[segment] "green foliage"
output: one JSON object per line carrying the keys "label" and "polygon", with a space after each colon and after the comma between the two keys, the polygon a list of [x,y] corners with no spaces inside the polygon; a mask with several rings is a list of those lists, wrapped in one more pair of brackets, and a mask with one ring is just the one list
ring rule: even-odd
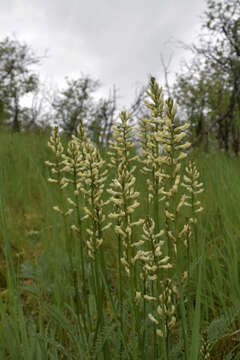
{"label": "green foliage", "polygon": [[55,98],[52,105],[56,112],[56,118],[59,124],[68,135],[76,134],[76,129],[78,124],[80,120],[86,119],[87,120],[91,114],[93,110],[93,103],[92,94],[99,86],[99,82],[92,80],[90,77],[86,76],[76,80],[66,79],[67,83],[67,88],[61,91]]}
{"label": "green foliage", "polygon": [[19,132],[20,128],[22,108],[21,109],[20,101],[23,96],[32,92],[37,89],[39,80],[38,79],[38,75],[33,71],[32,66],[38,64],[39,60],[33,53],[29,46],[18,41],[7,37],[0,42],[0,88],[1,106],[3,109],[2,123],[5,120],[11,119],[12,126],[13,130]]}
{"label": "green foliage", "polygon": [[193,45],[191,48],[195,56],[191,64],[187,64],[185,73],[181,73],[177,78],[174,88],[174,95],[191,123],[192,137],[192,142],[196,145],[203,144],[206,151],[210,151],[217,146],[227,152],[232,150],[237,156],[239,151],[240,137],[240,84],[240,20],[240,4],[239,0],[221,0],[217,1],[209,0],[207,6],[203,22],[203,29],[209,37],[201,36],[201,41],[199,46]]}
{"label": "green foliage", "polygon": [[[0,355],[4,359],[138,359],[203,359],[210,355],[204,350],[209,349],[211,359],[222,359],[232,352],[233,359],[239,348],[237,337],[239,326],[239,239],[236,225],[239,221],[239,160],[227,157],[219,153],[207,157],[202,153],[189,154],[190,163],[183,157],[188,147],[186,126],[175,122],[176,108],[171,100],[164,101],[162,92],[153,79],[149,91],[153,98],[147,102],[151,108],[151,117],[141,124],[141,153],[137,156],[132,140],[133,130],[126,113],[121,113],[120,121],[114,125],[112,141],[107,154],[102,150],[101,155],[88,140],[81,123],[76,138],[61,138],[57,130],[51,135],[51,149],[46,148],[47,136],[1,134],[0,151],[2,161],[1,202],[1,265],[5,270],[6,282],[1,283],[0,297]],[[205,192],[202,197],[195,192],[201,189],[193,158],[204,182]],[[155,266],[152,250],[161,262]],[[205,209],[198,216],[199,200]],[[45,180],[49,177],[58,181],[49,185]],[[32,231],[36,231],[39,237],[33,239]],[[154,193],[160,200],[157,208]],[[160,295],[159,301],[149,298]],[[53,211],[52,206],[59,208],[60,212]],[[48,166],[44,163],[45,159],[50,159]],[[60,189],[55,189],[54,184],[59,184]]]}

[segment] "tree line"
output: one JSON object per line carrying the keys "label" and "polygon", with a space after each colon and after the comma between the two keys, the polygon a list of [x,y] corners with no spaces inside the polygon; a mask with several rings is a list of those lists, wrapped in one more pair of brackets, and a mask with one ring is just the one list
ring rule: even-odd
{"label": "tree line", "polygon": [[[79,78],[75,79],[66,78],[66,86],[60,90],[56,90],[48,89],[41,84],[37,69],[43,59],[36,56],[30,46],[21,42],[14,38],[7,37],[0,42],[0,127],[15,132],[38,130],[46,130],[57,124],[67,135],[76,134],[76,130],[80,120],[84,121],[87,128],[88,135],[96,145],[103,146],[107,144],[110,138],[113,122],[118,118],[117,107],[117,91],[115,85],[109,92],[108,98],[100,98],[97,102],[94,98],[94,93],[101,85],[100,81],[92,79],[89,75],[83,75]],[[136,97],[129,109],[129,111],[133,117],[140,113],[145,95],[145,88],[143,87],[136,93]],[[27,106],[23,106],[22,99],[27,95],[31,95],[31,103]]]}
{"label": "tree line", "polygon": [[[179,106],[181,117],[190,121],[193,146],[199,146],[206,151],[216,148],[239,155],[240,149],[240,0],[206,0],[206,10],[203,17],[199,44],[187,45],[193,55],[191,62],[186,62],[183,70],[177,75],[170,89],[168,83],[168,94],[176,100]],[[84,121],[89,135],[96,145],[102,146],[107,145],[111,135],[113,122],[118,118],[117,105],[117,92],[114,86],[108,98],[102,98],[96,102],[93,95],[101,85],[100,81],[84,75],[76,79],[66,78],[66,87],[53,93],[46,91],[41,91],[41,85],[36,67],[40,65],[42,59],[36,56],[28,45],[8,37],[0,42],[0,127],[4,127],[16,132],[25,131],[38,128],[44,129],[50,127],[55,119],[64,132],[70,135],[76,133],[76,129],[80,119]],[[143,86],[137,94],[133,103],[129,109],[129,113],[139,121],[150,114],[143,111],[145,98],[145,87]],[[32,103],[29,107],[22,106],[21,98],[31,93]]]}
{"label": "tree line", "polygon": [[188,46],[194,55],[192,62],[185,64],[185,70],[177,76],[173,93],[181,109],[190,122],[193,144],[202,146],[207,152],[212,147],[217,147],[222,150],[227,152],[232,152],[238,155],[240,150],[240,0],[207,0],[207,9],[204,14],[202,29],[200,37],[199,45],[194,45]]}

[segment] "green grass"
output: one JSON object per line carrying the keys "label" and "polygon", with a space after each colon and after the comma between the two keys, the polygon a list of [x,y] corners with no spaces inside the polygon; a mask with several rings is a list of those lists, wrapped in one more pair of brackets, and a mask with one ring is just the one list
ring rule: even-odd
{"label": "green grass", "polygon": [[[187,281],[181,285],[178,278],[182,272],[168,273],[180,288],[180,296],[173,296],[177,321],[165,340],[157,337],[154,331],[155,325],[148,318],[147,313],[154,310],[152,303],[141,304],[139,308],[135,306],[129,284],[135,289],[144,285],[136,278],[139,274],[139,264],[130,284],[122,266],[122,289],[119,290],[120,274],[117,267],[118,257],[118,237],[112,228],[105,230],[103,246],[104,260],[88,261],[86,251],[84,256],[86,289],[84,291],[82,280],[80,239],[67,233],[60,215],[51,209],[62,201],[55,185],[46,182],[51,173],[44,160],[53,160],[54,156],[47,146],[48,136],[40,135],[1,133],[0,138],[1,179],[0,284],[0,359],[7,359],[190,359],[204,359],[200,349],[205,338],[210,346],[210,359],[238,359],[240,314],[239,309],[240,282],[239,275],[240,236],[238,231],[240,212],[239,159],[229,157],[221,153],[212,154],[195,153],[195,159],[205,190],[200,199],[205,211],[199,214],[192,251],[199,254],[188,264],[185,255],[180,260],[182,268],[189,267],[190,275]],[[142,165],[136,161],[136,190],[140,192],[140,205],[134,213],[134,220],[146,217],[147,190],[144,175],[140,173]],[[106,188],[110,188],[112,179],[115,175],[114,170],[110,170],[106,182]],[[164,227],[164,218],[161,205],[159,210],[160,228]],[[83,235],[87,237],[86,229],[92,225],[88,219],[83,225]],[[137,240],[143,232],[139,226],[133,234]],[[106,162],[104,169],[110,161],[109,155],[103,151],[102,155]],[[108,200],[109,194],[104,191],[103,198]],[[113,210],[112,205],[108,205],[108,212]],[[72,193],[67,189],[65,197]],[[182,220],[188,214],[183,211]],[[153,207],[149,215],[154,216]]]}

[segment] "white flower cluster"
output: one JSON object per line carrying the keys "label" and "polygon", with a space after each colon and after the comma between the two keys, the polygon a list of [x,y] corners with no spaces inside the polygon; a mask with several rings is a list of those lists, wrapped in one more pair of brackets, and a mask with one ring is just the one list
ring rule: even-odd
{"label": "white flower cluster", "polygon": [[149,313],[149,319],[159,327],[156,330],[157,335],[161,337],[166,337],[169,331],[175,326],[176,322],[175,307],[173,299],[174,296],[177,296],[177,291],[176,287],[172,285],[171,280],[167,279],[163,284],[163,289],[162,293],[158,298],[158,304],[157,308],[156,315]]}
{"label": "white flower cluster", "polygon": [[[102,198],[107,171],[102,171],[104,162],[101,158],[99,153],[95,148],[91,142],[86,140],[86,134],[81,120],[77,128],[77,136],[72,135],[72,139],[69,141],[66,154],[63,153],[64,150],[61,144],[60,136],[57,127],[50,138],[49,144],[56,156],[56,164],[48,161],[46,163],[52,167],[52,173],[57,174],[57,179],[49,179],[50,182],[54,182],[59,184],[61,191],[69,185],[73,188],[73,192],[74,198],[67,197],[67,202],[71,207],[64,212],[58,205],[52,208],[64,216],[70,215],[77,209],[78,226],[72,223],[71,229],[76,232],[80,233],[80,228],[82,220],[90,219],[90,224],[86,230],[88,237],[86,243],[88,250],[88,254],[91,259],[95,259],[95,253],[103,241],[103,231],[110,227],[111,223],[105,223],[106,216],[103,212],[103,208],[108,202],[104,202]],[[84,210],[84,215],[80,215],[79,194],[83,195],[85,203]]]}
{"label": "white flower cluster", "polygon": [[[56,126],[52,132],[52,133],[48,142],[48,146],[50,147],[53,152],[55,156],[55,162],[45,161],[45,164],[49,166],[51,170],[52,177],[48,178],[48,182],[57,184],[61,191],[68,185],[68,180],[63,174],[63,168],[62,168],[64,163],[63,156],[64,148],[62,144],[58,128]],[[67,210],[67,211],[62,209],[58,205],[54,205],[52,209],[64,216],[70,215],[71,214],[71,210]]]}
{"label": "white flower cluster", "polygon": [[110,222],[106,223],[106,216],[103,211],[104,207],[110,202],[103,200],[103,195],[105,183],[107,176],[107,170],[103,170],[104,161],[102,159],[99,153],[90,141],[87,141],[84,151],[85,153],[85,159],[83,163],[82,173],[80,175],[82,179],[80,190],[85,199],[85,205],[84,210],[85,214],[85,218],[90,218],[90,225],[86,230],[90,238],[87,240],[88,254],[90,258],[95,259],[97,249],[103,242],[103,232],[111,226]]}
{"label": "white flower cluster", "polygon": [[[142,272],[141,277],[149,281],[159,280],[159,271],[163,269],[168,269],[172,267],[172,266],[169,262],[170,259],[169,256],[164,256],[162,249],[163,245],[164,245],[164,241],[160,241],[159,238],[164,234],[164,230],[162,230],[157,234],[155,234],[155,225],[154,220],[147,216],[143,225],[143,233],[141,237],[141,243],[139,242],[138,246],[142,245],[143,249],[139,249],[133,261],[140,260],[142,263]],[[143,250],[147,248],[147,246],[148,250]]]}
{"label": "white flower cluster", "polygon": [[[155,281],[155,286],[145,286],[145,295],[137,290],[135,300],[138,304],[142,298],[149,301],[161,302],[157,309],[158,319],[154,317],[152,313],[148,315],[155,324],[161,324],[160,318],[165,314],[165,330],[158,329],[158,335],[161,335],[175,325],[174,306],[171,301],[171,289],[175,286],[168,284],[161,294],[159,285],[166,277],[162,270],[171,269],[171,273],[178,273],[183,283],[189,274],[184,267],[179,267],[178,255],[185,256],[181,250],[189,244],[189,240],[192,234],[191,223],[182,223],[180,216],[184,206],[189,206],[188,201],[193,193],[200,193],[202,184],[197,184],[198,171],[190,165],[186,170],[188,174],[183,177],[187,185],[182,184],[182,178],[181,169],[183,161],[187,156],[187,151],[191,145],[186,139],[189,124],[180,124],[176,119],[177,108],[172,99],[164,100],[162,90],[153,77],[150,83],[150,89],[148,93],[151,102],[145,101],[146,105],[150,110],[152,116],[143,118],[140,122],[139,136],[142,156],[140,160],[143,165],[141,172],[145,175],[148,192],[148,211],[153,211],[154,220],[158,221],[160,208],[158,201],[164,201],[163,209],[165,230],[160,230],[159,223],[155,223],[151,217],[147,216],[144,223],[141,249],[138,250],[134,260],[141,260],[143,264],[142,277],[151,282]],[[199,201],[194,201],[194,214],[202,210]],[[187,190],[188,194],[180,194],[180,187],[181,183]],[[162,236],[163,241],[158,240]],[[167,277],[170,271],[166,271]]]}
{"label": "white flower cluster", "polygon": [[114,206],[114,213],[109,214],[109,218],[116,220],[115,231],[122,239],[123,245],[123,250],[121,256],[121,261],[128,275],[130,275],[130,269],[134,262],[134,256],[136,252],[135,247],[137,246],[133,241],[133,227],[142,224],[144,220],[132,221],[132,215],[140,204],[137,200],[139,193],[135,191],[134,186],[136,179],[133,174],[136,168],[134,165],[130,168],[129,164],[138,157],[130,155],[130,149],[133,147],[132,138],[135,134],[132,132],[133,128],[132,126],[128,124],[129,117],[124,111],[120,115],[121,123],[115,123],[113,130],[113,140],[110,144],[111,165],[115,167],[117,166],[117,175],[111,184],[111,188],[107,190],[111,196],[110,200]]}
{"label": "white flower cluster", "polygon": [[161,181],[164,176],[163,172],[161,168],[162,164],[164,163],[165,159],[161,154],[162,150],[160,133],[161,135],[164,121],[163,116],[164,103],[164,99],[162,89],[158,87],[157,83],[151,80],[151,91],[147,91],[147,93],[150,97],[153,102],[152,104],[145,100],[145,105],[150,109],[151,113],[151,117],[145,117],[140,120],[139,127],[138,131],[141,148],[141,152],[143,156],[139,158],[143,165],[141,172],[147,177],[148,197],[148,201],[150,204],[154,198],[157,202],[159,200],[160,190],[160,185]]}
{"label": "white flower cluster", "polygon": [[[194,214],[204,211],[200,201],[195,198],[204,191],[203,184],[204,183],[198,181],[200,175],[198,171],[194,162],[194,161],[190,160],[188,165],[185,170],[187,174],[183,176],[184,181],[181,185],[186,189],[189,195],[186,196],[186,199],[190,202],[185,202],[185,205],[191,207]],[[191,219],[191,222],[196,222],[196,218],[195,217]]]}
{"label": "white flower cluster", "polygon": [[49,178],[48,177],[48,182],[57,183],[59,186],[62,190],[65,186],[65,180],[63,177],[61,172],[62,172],[61,168],[62,164],[62,155],[64,150],[63,146],[61,142],[59,131],[57,127],[55,127],[52,133],[48,142],[48,147],[50,147],[53,152],[55,156],[55,162],[45,161],[45,164],[51,167],[51,172],[53,177]]}

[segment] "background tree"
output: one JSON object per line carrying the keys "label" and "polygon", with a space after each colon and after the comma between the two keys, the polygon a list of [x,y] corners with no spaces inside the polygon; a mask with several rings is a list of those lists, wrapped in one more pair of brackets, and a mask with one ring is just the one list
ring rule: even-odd
{"label": "background tree", "polygon": [[32,94],[31,98],[29,101],[28,106],[22,108],[22,127],[24,131],[32,131],[39,132],[47,130],[50,127],[54,125],[54,115],[52,107],[52,103],[55,95],[55,90],[54,88],[42,83],[40,83],[38,87]]}
{"label": "background tree", "polygon": [[187,66],[187,71],[177,77],[175,88],[175,92],[178,102],[190,118],[192,124],[195,128],[194,135],[196,136],[195,143],[205,141],[207,144],[209,139],[214,137],[218,142],[218,146],[228,152],[230,148],[237,154],[239,152],[240,134],[240,120],[239,116],[240,104],[240,0],[208,0],[202,29],[204,33],[200,38],[200,45],[193,45],[189,47],[195,55],[194,59],[190,66]]}
{"label": "background tree", "polygon": [[211,110],[209,106],[209,96],[211,92],[212,78],[209,82],[209,73],[206,68],[199,63],[199,59],[195,58],[190,65],[185,63],[185,71],[178,75],[174,88],[174,96],[181,107],[183,118],[187,119],[190,123],[190,128],[192,136],[192,143],[195,145],[199,145],[204,142],[206,150],[208,146],[208,130],[209,114]]}
{"label": "background tree", "polygon": [[[97,146],[107,146],[110,138],[113,122],[117,120],[120,112],[117,105],[117,91],[115,86],[113,86],[113,90],[109,92],[109,98],[101,98],[97,101],[94,99],[93,94],[100,86],[99,80],[94,80],[87,76],[83,76],[82,78],[71,80],[67,78],[67,87],[56,94],[52,102],[52,106],[55,112],[55,117],[57,120],[59,125],[67,135],[76,134],[77,125],[79,124],[80,119],[84,121],[88,135]],[[132,118],[139,116],[143,110],[145,94],[145,89],[143,86],[136,95],[134,100],[128,110]]]}
{"label": "background tree", "polygon": [[[208,8],[205,14],[206,18],[205,19],[204,28],[208,30],[210,37],[208,41],[203,42],[199,47],[195,46],[194,49],[198,54],[203,56],[216,72],[221,73],[228,85],[229,99],[227,106],[224,113],[217,117],[216,122],[223,128],[222,135],[225,150],[228,152],[229,148],[229,141],[232,140],[233,149],[236,154],[239,150],[239,131],[240,119],[235,116],[239,114],[240,102],[240,0],[221,0],[221,1],[207,0]],[[220,124],[224,121],[224,125]]]}
{"label": "background tree", "polygon": [[3,117],[2,116],[3,123],[7,123],[8,126],[12,121],[12,129],[15,131],[20,131],[21,116],[22,114],[21,99],[27,94],[31,93],[37,89],[39,80],[37,73],[33,70],[33,66],[39,63],[40,59],[35,56],[31,48],[27,45],[18,41],[18,40],[7,37],[0,42],[0,94]]}
{"label": "background tree", "polygon": [[89,122],[91,116],[94,110],[93,99],[92,94],[97,90],[100,85],[99,81],[91,79],[89,76],[83,76],[82,78],[76,79],[70,79],[66,78],[67,88],[60,91],[55,97],[52,104],[53,108],[55,111],[56,117],[59,122],[59,125],[67,135],[76,134],[77,125],[78,125],[81,118],[84,121]]}
{"label": "background tree", "polygon": [[148,84],[146,85],[141,86],[138,90],[136,87],[135,94],[135,98],[127,111],[130,115],[131,120],[132,119],[135,118],[138,120],[144,116],[148,113],[148,110],[147,110],[144,102],[147,97],[146,91]]}
{"label": "background tree", "polygon": [[111,132],[113,123],[116,119],[117,115],[117,91],[115,86],[113,86],[113,91],[110,90],[108,99],[101,98],[96,105],[93,113],[91,122],[88,127],[89,136],[97,146],[103,147],[108,145],[109,140],[111,136]]}

